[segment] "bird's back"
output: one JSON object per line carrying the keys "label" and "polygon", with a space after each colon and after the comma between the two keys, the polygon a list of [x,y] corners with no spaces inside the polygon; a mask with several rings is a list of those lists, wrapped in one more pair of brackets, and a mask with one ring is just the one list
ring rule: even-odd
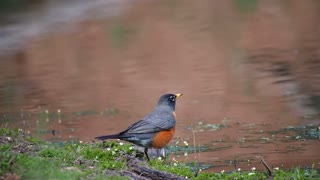
{"label": "bird's back", "polygon": [[158,109],[156,108],[153,112],[143,118],[143,119],[151,124],[152,124],[159,128],[163,130],[167,130],[170,129],[175,126],[176,122],[175,116],[174,115],[174,111],[173,111],[166,109]]}

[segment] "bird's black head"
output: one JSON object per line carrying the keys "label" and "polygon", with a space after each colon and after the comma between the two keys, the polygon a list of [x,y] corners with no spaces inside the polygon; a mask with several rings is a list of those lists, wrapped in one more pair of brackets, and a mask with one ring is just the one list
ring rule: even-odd
{"label": "bird's black head", "polygon": [[175,109],[176,99],[182,96],[184,94],[165,94],[161,96],[158,102],[158,107],[160,107],[164,105],[165,106],[167,106],[174,111]]}

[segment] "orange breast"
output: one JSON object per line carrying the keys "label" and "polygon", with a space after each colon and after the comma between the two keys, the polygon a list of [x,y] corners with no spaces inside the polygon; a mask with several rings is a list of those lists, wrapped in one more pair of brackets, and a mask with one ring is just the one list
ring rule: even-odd
{"label": "orange breast", "polygon": [[171,140],[174,135],[175,131],[175,127],[172,128],[172,129],[164,131],[162,131],[156,134],[153,138],[152,143],[152,147],[157,149],[161,149],[162,148],[167,144],[168,144],[170,140]]}

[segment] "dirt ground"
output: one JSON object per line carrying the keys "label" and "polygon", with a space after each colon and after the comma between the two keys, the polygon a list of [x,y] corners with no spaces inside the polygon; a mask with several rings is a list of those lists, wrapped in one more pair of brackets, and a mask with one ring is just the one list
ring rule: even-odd
{"label": "dirt ground", "polygon": [[[320,14],[319,5],[313,1],[305,1],[293,0],[288,3],[269,0],[260,1],[254,11],[242,12],[234,5],[233,1],[178,1],[136,1],[126,14],[115,18],[86,21],[77,24],[77,30],[70,32],[59,31],[36,39],[13,57],[3,61],[0,81],[3,85],[13,83],[15,91],[8,101],[14,101],[14,105],[1,104],[2,112],[12,111],[12,107],[33,113],[48,108],[50,112],[59,109],[66,113],[88,109],[102,111],[106,108],[117,108],[120,113],[114,116],[73,117],[60,124],[56,122],[51,125],[57,129],[75,128],[71,135],[90,142],[96,135],[116,133],[145,115],[152,110],[160,95],[168,92],[185,94],[177,103],[177,123],[176,140],[187,140],[191,145],[195,137],[196,145],[207,145],[215,150],[201,153],[189,159],[211,164],[237,159],[254,159],[256,155],[263,155],[274,167],[283,165],[288,168],[297,165],[319,165],[319,140],[310,140],[285,143],[278,141],[270,143],[251,142],[245,145],[239,143],[244,138],[250,140],[265,137],[272,139],[270,134],[256,132],[269,132],[290,126],[319,125],[317,105],[320,89],[319,84],[320,30],[317,24]],[[209,125],[225,123],[229,126],[216,131],[208,130]],[[61,134],[64,138],[70,134]]]}

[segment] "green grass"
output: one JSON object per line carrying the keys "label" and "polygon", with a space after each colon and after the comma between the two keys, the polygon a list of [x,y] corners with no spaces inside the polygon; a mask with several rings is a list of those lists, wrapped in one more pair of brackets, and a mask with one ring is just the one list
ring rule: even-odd
{"label": "green grass", "polygon": [[2,128],[0,131],[1,140],[5,141],[6,143],[0,145],[1,154],[0,157],[0,176],[2,176],[9,172],[12,172],[18,175],[23,179],[75,179],[92,177],[95,179],[118,178],[117,176],[111,176],[107,173],[103,173],[105,169],[114,170],[120,170],[126,167],[125,164],[125,160],[122,155],[125,154],[135,155],[136,152],[130,144],[125,144],[113,142],[94,144],[85,144],[78,142],[67,142],[53,143],[41,141],[28,136],[18,130],[12,131]]}
{"label": "green grass", "polygon": [[[126,177],[120,176],[120,172],[128,170],[124,154],[139,158],[144,157],[142,153],[134,149],[131,144],[114,141],[110,141],[101,143],[83,143],[75,141],[71,142],[48,142],[40,140],[30,136],[21,130],[12,130],[0,128],[0,178],[9,173],[13,173],[17,175],[22,179],[129,179]],[[253,170],[249,171],[217,172],[218,173],[202,172],[200,164],[195,162],[187,163],[182,163],[175,160],[161,159],[151,159],[150,163],[142,163],[152,168],[173,173],[180,176],[198,180],[213,179],[268,179],[267,173]],[[274,179],[320,179],[319,171],[312,167],[310,169],[297,167],[290,170],[274,170]]]}

